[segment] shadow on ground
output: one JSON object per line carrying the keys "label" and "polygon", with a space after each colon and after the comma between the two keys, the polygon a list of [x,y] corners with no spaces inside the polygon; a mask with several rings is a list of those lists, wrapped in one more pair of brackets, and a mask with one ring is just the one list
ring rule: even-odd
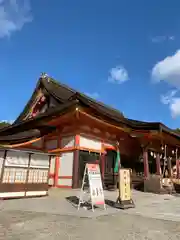
{"label": "shadow on ground", "polygon": [[[66,197],[66,200],[70,203],[76,208],[78,207],[79,202],[79,198],[76,196],[68,196],[70,197]],[[109,206],[109,207],[116,208],[116,202],[111,200],[105,199],[105,204]],[[92,206],[90,202],[88,201],[83,202],[85,203],[81,203],[81,207],[83,207],[87,208],[87,210],[93,209],[92,208]],[[94,208],[98,208],[98,206],[94,206]]]}
{"label": "shadow on ground", "polygon": [[[75,208],[78,208],[79,200],[80,199],[76,196],[68,196],[70,197],[66,197],[66,200],[72,204]],[[88,201],[83,201],[85,202],[81,203],[81,207],[83,207],[87,209],[87,210],[91,210],[92,208],[92,206],[90,202]],[[95,206],[94,206],[95,209],[99,207]]]}

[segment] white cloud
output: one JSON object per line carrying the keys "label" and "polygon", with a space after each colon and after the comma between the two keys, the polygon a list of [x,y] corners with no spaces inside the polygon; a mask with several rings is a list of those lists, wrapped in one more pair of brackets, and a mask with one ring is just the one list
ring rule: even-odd
{"label": "white cloud", "polygon": [[152,37],[151,40],[153,43],[160,43],[166,41],[171,41],[175,40],[175,36],[154,36],[156,37]]}
{"label": "white cloud", "polygon": [[128,80],[129,80],[129,78],[127,70],[122,66],[116,66],[116,67],[111,69],[109,75],[108,81],[110,82],[119,83],[119,84],[124,82]]}
{"label": "white cloud", "polygon": [[171,104],[170,103],[170,108],[172,116],[173,117],[175,118],[176,117],[180,116],[180,98],[173,98]]}
{"label": "white cloud", "polygon": [[171,41],[174,41],[175,40],[175,36],[170,36],[167,38]]}
{"label": "white cloud", "polygon": [[176,95],[177,91],[178,90],[173,90],[169,92],[165,95],[161,95],[161,102],[164,104],[170,104],[174,96]]}
{"label": "white cloud", "polygon": [[95,92],[91,93],[85,93],[86,95],[92,98],[97,99],[100,97],[99,93]]}
{"label": "white cloud", "polygon": [[174,55],[170,56],[167,57],[159,62],[153,67],[152,72],[152,76],[153,80],[157,82],[164,81],[168,83],[171,86],[175,87],[175,89],[168,93],[164,96],[161,96],[161,102],[164,104],[168,105],[171,113],[172,117],[179,117],[180,115],[180,97],[175,96],[178,92],[180,89],[180,50],[177,50]]}
{"label": "white cloud", "polygon": [[25,24],[32,21],[31,9],[29,0],[0,0],[0,38],[6,37],[10,37],[13,32],[21,30]]}
{"label": "white cloud", "polygon": [[154,36],[156,37],[152,37],[152,39],[151,39],[153,43],[158,43],[162,42],[166,40],[166,36]]}
{"label": "white cloud", "polygon": [[162,95],[161,98],[161,102],[164,104],[168,105],[171,113],[171,116],[174,118],[180,116],[180,97],[175,97],[175,96],[178,91],[176,90],[172,90],[172,91],[167,93],[166,95]]}
{"label": "white cloud", "polygon": [[174,55],[170,56],[167,57],[156,64],[155,65],[152,70],[152,77],[155,81],[159,82],[160,81],[165,81],[177,88],[180,88],[180,50],[178,50]]}

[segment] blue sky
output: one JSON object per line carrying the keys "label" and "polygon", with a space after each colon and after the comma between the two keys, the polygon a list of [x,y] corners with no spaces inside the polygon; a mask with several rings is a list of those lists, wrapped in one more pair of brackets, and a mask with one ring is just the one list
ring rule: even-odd
{"label": "blue sky", "polygon": [[104,1],[98,0],[85,1],[81,0],[72,1],[68,0],[33,0],[29,1],[17,0],[0,0],[0,58],[1,62],[0,69],[0,98],[1,104],[0,119],[13,120],[22,110],[34,89],[41,72],[45,72],[56,79],[63,82],[108,104],[119,109],[129,118],[147,121],[160,121],[172,128],[180,127],[180,37],[180,2],[176,0],[172,1],[166,0],[151,1],[137,0],[108,0]]}

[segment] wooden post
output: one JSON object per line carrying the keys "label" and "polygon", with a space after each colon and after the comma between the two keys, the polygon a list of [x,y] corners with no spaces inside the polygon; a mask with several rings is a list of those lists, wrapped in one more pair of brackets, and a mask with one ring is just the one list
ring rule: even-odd
{"label": "wooden post", "polygon": [[[73,170],[72,188],[78,188],[79,186],[79,151],[77,148],[74,152]],[[75,147],[79,147],[80,137],[81,136],[77,135],[75,137]]]}
{"label": "wooden post", "polygon": [[79,150],[75,150],[74,152],[74,156],[73,169],[73,179],[72,188],[78,188],[79,186]]}
{"label": "wooden post", "polygon": [[172,176],[172,170],[171,172],[172,166],[171,160],[168,156],[167,162],[168,166],[168,174],[171,179]]}
{"label": "wooden post", "polygon": [[149,168],[148,155],[148,151],[147,150],[143,150],[143,154],[144,168],[144,177],[147,178],[149,177]]}
{"label": "wooden post", "polygon": [[3,178],[5,167],[5,163],[7,155],[8,150],[4,150],[4,155],[2,161],[1,169],[0,176],[0,184],[4,183],[3,182]]}
{"label": "wooden post", "polygon": [[176,153],[175,151],[176,159],[176,171],[177,173],[176,178],[179,179],[180,175],[180,163],[178,157],[178,148],[176,148]]}
{"label": "wooden post", "polygon": [[161,154],[157,153],[156,158],[156,171],[157,175],[160,175],[161,173],[161,168],[160,159],[160,155]]}
{"label": "wooden post", "polygon": [[101,158],[101,171],[102,179],[104,180],[105,164],[105,153],[102,153]]}
{"label": "wooden post", "polygon": [[176,159],[176,165],[177,175],[177,179],[179,179],[180,177],[180,168],[179,159]]}
{"label": "wooden post", "polygon": [[58,180],[59,176],[57,175],[59,175],[60,161],[60,157],[58,156],[56,156],[55,163],[55,173],[54,182],[54,186],[57,187],[58,185]]}

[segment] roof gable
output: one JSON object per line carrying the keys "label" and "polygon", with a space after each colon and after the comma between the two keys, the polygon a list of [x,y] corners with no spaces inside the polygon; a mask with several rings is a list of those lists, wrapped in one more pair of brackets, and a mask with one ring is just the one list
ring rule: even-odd
{"label": "roof gable", "polygon": [[[14,123],[18,123],[29,118],[36,116],[36,115],[44,112],[49,110],[49,108],[56,107],[57,107],[66,102],[71,101],[76,99],[80,100],[85,103],[86,103],[93,108],[97,109],[101,112],[105,113],[109,115],[109,117],[114,116],[118,118],[124,118],[123,114],[119,111],[112,108],[104,104],[89,97],[82,93],[71,88],[64,84],[58,82],[53,79],[45,74],[43,74],[40,78],[32,95],[21,114],[19,116]],[[44,105],[42,106],[40,101],[42,96],[46,98],[46,102],[43,103]],[[34,115],[33,115],[32,111],[35,111]],[[36,107],[38,108],[39,107],[40,109],[37,110]],[[45,106],[45,103],[46,103],[47,106]]]}

